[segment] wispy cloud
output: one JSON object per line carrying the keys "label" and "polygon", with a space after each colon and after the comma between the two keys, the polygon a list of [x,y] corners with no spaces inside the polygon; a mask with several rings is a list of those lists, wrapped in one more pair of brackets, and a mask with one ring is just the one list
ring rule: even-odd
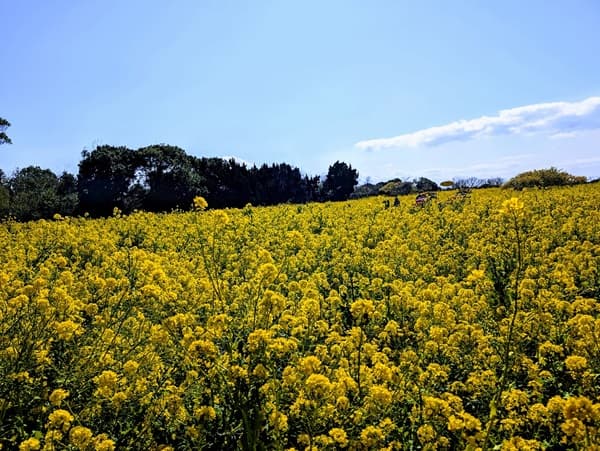
{"label": "wispy cloud", "polygon": [[357,148],[365,150],[377,150],[390,148],[434,146],[453,141],[463,141],[485,136],[512,135],[539,133],[547,133],[555,137],[572,137],[576,131],[596,129],[600,129],[600,97],[590,97],[578,102],[556,102],[535,104],[502,110],[492,116],[484,116],[474,119],[456,121],[445,125],[428,128],[389,138],[372,139],[361,141],[355,144]]}
{"label": "wispy cloud", "polygon": [[559,132],[551,135],[550,136],[551,139],[567,139],[574,138],[578,136],[577,132]]}

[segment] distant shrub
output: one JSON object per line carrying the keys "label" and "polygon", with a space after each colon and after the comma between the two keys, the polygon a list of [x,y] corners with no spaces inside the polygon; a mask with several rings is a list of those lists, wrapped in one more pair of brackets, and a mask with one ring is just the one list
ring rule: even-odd
{"label": "distant shrub", "polygon": [[586,183],[587,179],[583,176],[575,176],[553,167],[547,169],[541,169],[523,172],[512,178],[503,185],[504,188],[511,188],[519,190],[528,187],[541,187],[572,185]]}
{"label": "distant shrub", "polygon": [[399,180],[397,181],[391,181],[387,183],[379,189],[379,194],[387,195],[391,196],[402,195],[410,194],[413,190],[413,184],[410,182],[404,182]]}
{"label": "distant shrub", "polygon": [[356,187],[354,191],[350,196],[351,199],[355,199],[367,197],[372,196],[376,196],[379,192],[380,188],[385,185],[382,181],[381,183],[374,184],[370,183],[366,183],[362,185]]}

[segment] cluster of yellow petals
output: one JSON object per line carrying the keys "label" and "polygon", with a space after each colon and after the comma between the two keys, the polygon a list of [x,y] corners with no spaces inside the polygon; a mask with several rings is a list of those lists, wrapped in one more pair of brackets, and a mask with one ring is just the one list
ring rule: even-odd
{"label": "cluster of yellow petals", "polygon": [[195,198],[193,212],[115,214],[107,219],[65,218],[21,224],[10,221],[0,223],[0,414],[3,419],[0,448],[21,450],[208,449],[368,450],[417,449],[598,449],[600,445],[600,271],[600,185],[589,185],[514,193],[495,189],[474,191],[470,197],[457,199],[445,191],[421,209],[408,199],[393,208],[380,197],[345,202],[220,210],[210,210],[202,197]]}

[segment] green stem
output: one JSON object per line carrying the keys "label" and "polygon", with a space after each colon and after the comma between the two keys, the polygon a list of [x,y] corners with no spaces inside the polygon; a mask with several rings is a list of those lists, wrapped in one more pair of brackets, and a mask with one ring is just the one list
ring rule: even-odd
{"label": "green stem", "polygon": [[521,236],[519,231],[518,216],[513,212],[513,224],[516,235],[516,250],[517,266],[515,276],[513,290],[514,296],[513,303],[513,309],[503,353],[503,367],[502,372],[497,389],[490,403],[490,417],[488,421],[484,442],[482,447],[482,451],[487,451],[489,448],[489,443],[492,431],[497,419],[497,411],[502,393],[506,389],[510,363],[510,353],[516,321],[518,314],[519,287],[523,265]]}

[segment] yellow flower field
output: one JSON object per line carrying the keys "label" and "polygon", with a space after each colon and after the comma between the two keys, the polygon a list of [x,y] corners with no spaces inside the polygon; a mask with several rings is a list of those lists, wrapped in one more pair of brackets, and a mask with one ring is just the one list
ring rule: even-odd
{"label": "yellow flower field", "polygon": [[101,220],[56,217],[54,221],[0,223],[0,413],[0,443],[4,449],[37,450],[189,449],[298,450],[353,449],[532,449],[600,449],[600,184],[530,191],[480,190],[463,200],[446,191],[422,208],[414,206],[414,196],[400,198],[400,207],[386,206],[383,197],[336,203],[202,211],[207,206],[200,201],[196,212],[163,214],[138,213]]}

